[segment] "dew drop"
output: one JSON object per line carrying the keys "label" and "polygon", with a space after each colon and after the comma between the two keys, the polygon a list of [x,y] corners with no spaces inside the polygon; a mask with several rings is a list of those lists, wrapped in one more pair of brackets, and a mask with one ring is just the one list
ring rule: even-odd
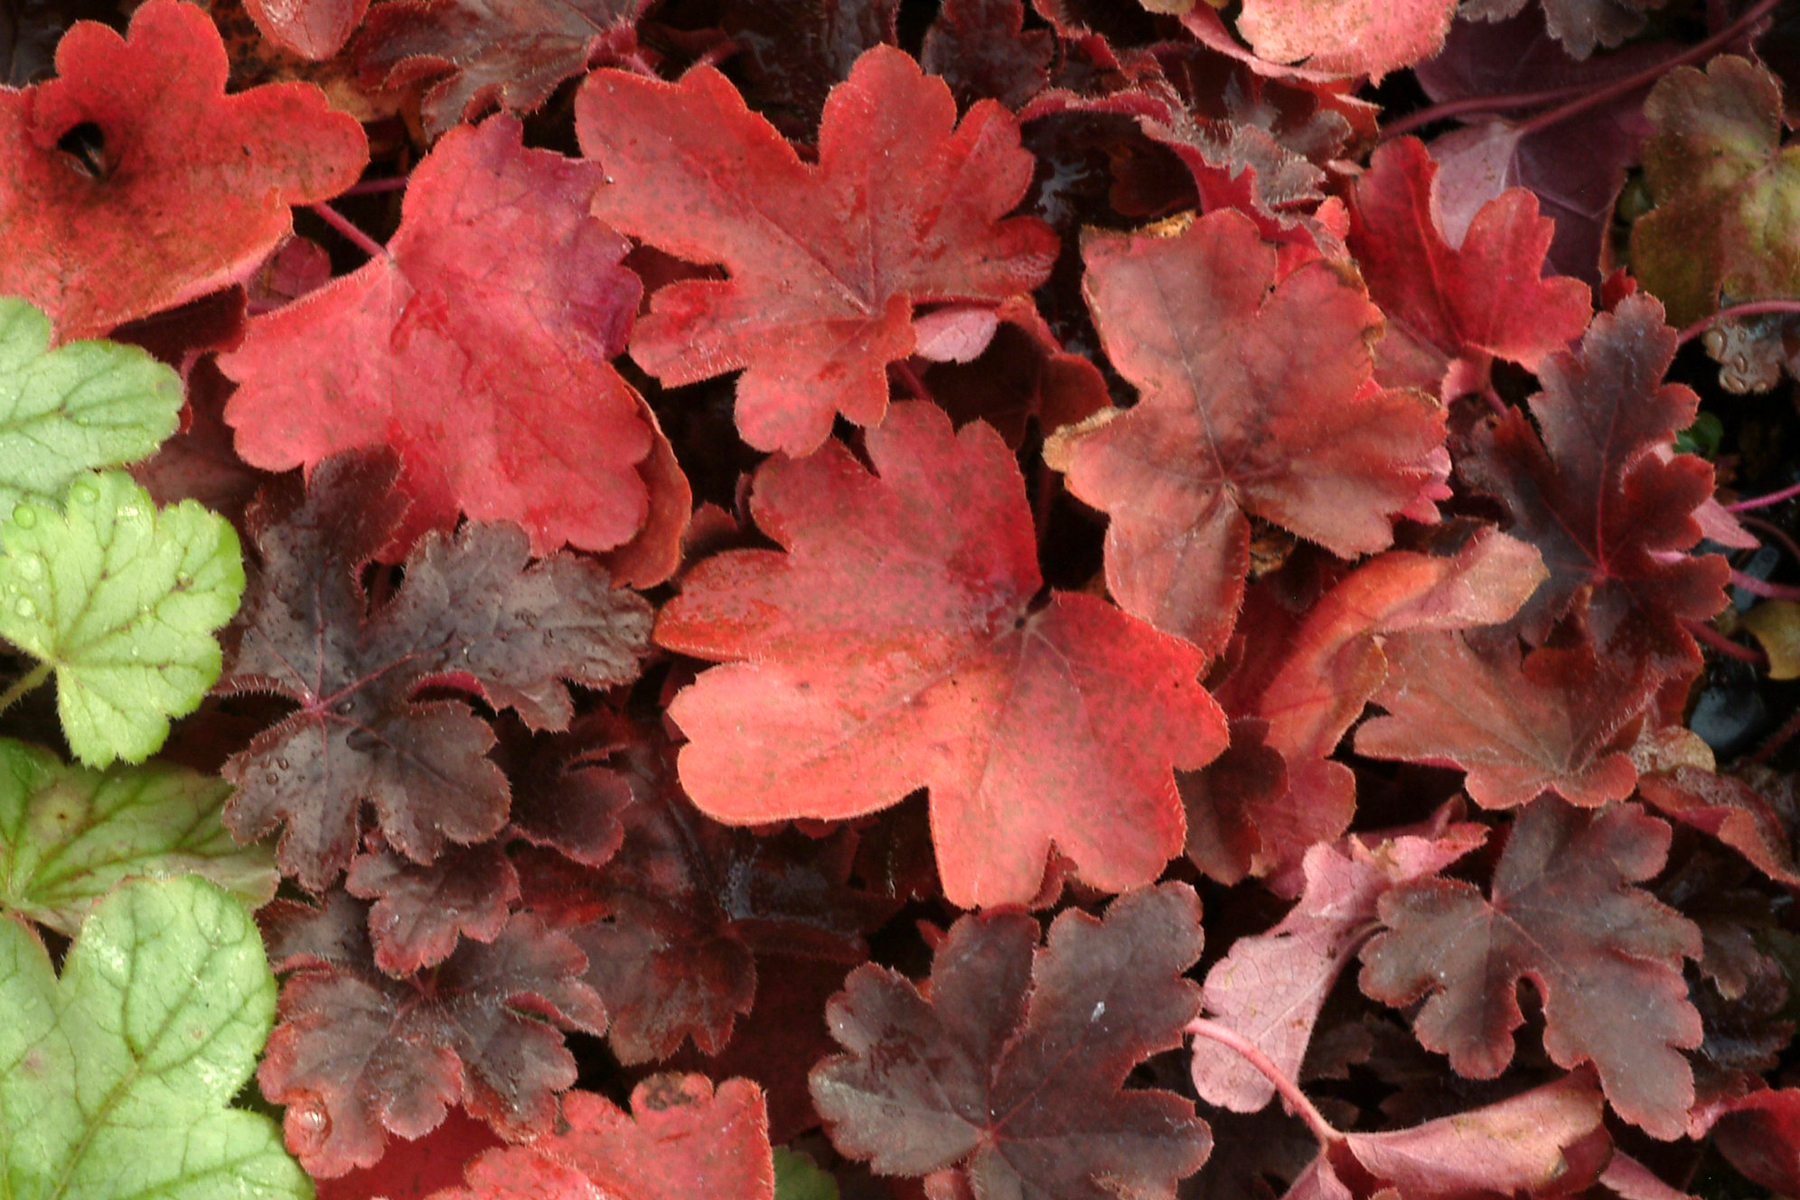
{"label": "dew drop", "polygon": [[77,416],[73,422],[79,427],[84,428],[91,426],[91,419],[86,416]]}
{"label": "dew drop", "polygon": [[25,554],[17,560],[17,567],[20,575],[27,580],[35,581],[41,579],[45,572],[44,561],[40,556],[33,554]]}
{"label": "dew drop", "polygon": [[20,528],[25,529],[33,528],[37,522],[37,512],[30,504],[21,504],[16,506],[12,516],[13,523]]}
{"label": "dew drop", "polygon": [[20,618],[32,618],[38,613],[35,603],[27,597],[21,596],[14,601],[14,611]]}
{"label": "dew drop", "polygon": [[272,786],[277,785],[280,781],[280,776],[276,773],[272,771],[265,773],[264,779],[266,784]]}
{"label": "dew drop", "polygon": [[89,505],[96,503],[99,498],[98,488],[90,482],[84,480],[76,483],[71,490],[71,494],[78,503]]}
{"label": "dew drop", "polygon": [[290,762],[284,757],[278,757],[276,761],[277,768],[284,771],[290,769]]}

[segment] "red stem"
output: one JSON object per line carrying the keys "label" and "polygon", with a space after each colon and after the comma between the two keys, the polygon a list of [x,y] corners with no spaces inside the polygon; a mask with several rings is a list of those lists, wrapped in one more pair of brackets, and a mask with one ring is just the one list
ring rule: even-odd
{"label": "red stem", "polygon": [[1185,1028],[1185,1032],[1219,1042],[1240,1054],[1270,1081],[1281,1095],[1290,1110],[1304,1120],[1322,1147],[1328,1146],[1342,1137],[1298,1086],[1257,1046],[1234,1030],[1205,1018],[1195,1018]]}
{"label": "red stem", "polygon": [[890,367],[915,398],[935,404],[934,397],[918,372],[914,370],[909,360],[902,359],[891,363]]}
{"label": "red stem", "polygon": [[1698,641],[1712,649],[1729,657],[1763,668],[1768,665],[1766,657],[1756,650],[1732,641],[1705,623],[1683,619],[1682,624]]}
{"label": "red stem", "polygon": [[1682,330],[1678,335],[1678,344],[1684,344],[1701,335],[1715,322],[1733,317],[1763,313],[1800,313],[1800,300],[1776,299],[1745,302],[1728,306]]}
{"label": "red stem", "polygon": [[1763,765],[1800,732],[1800,711],[1791,717],[1768,739],[1750,755],[1748,761]]}
{"label": "red stem", "polygon": [[357,227],[328,204],[321,202],[309,206],[311,210],[333,229],[372,258],[387,257],[388,253],[385,247]]}
{"label": "red stem", "polygon": [[1426,107],[1397,120],[1382,129],[1378,137],[1385,142],[1440,120],[1472,112],[1491,112],[1520,108],[1531,108],[1581,95],[1588,90],[1588,84],[1576,84],[1542,91],[1464,97]]}
{"label": "red stem", "polygon": [[1800,601],[1800,588],[1772,583],[1747,575],[1733,569],[1730,574],[1730,580],[1732,584],[1761,597],[1794,601]]}
{"label": "red stem", "polygon": [[1739,512],[1769,506],[1786,500],[1800,494],[1800,484],[1795,484],[1778,491],[1762,496],[1737,501],[1723,507],[1732,512]]}

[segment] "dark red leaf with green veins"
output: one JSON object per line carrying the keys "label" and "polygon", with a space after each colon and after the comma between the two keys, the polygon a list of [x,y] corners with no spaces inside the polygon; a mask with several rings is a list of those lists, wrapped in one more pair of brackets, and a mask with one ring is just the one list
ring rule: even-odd
{"label": "dark red leaf with green veins", "polygon": [[1067,458],[1070,489],[1110,515],[1106,551],[1107,586],[1125,609],[1212,652],[1222,648],[1242,600],[1252,513],[1348,557],[1390,545],[1394,516],[1434,519],[1447,467],[1443,412],[1434,400],[1417,392],[1379,389],[1372,382],[1370,345],[1382,318],[1360,287],[1320,260],[1277,279],[1276,254],[1244,215],[1230,210],[1207,214],[1177,237],[1088,233],[1084,290],[1109,357],[1121,373],[1144,390],[1137,406],[1072,441]]}
{"label": "dark red leaf with green veins", "polygon": [[879,46],[863,55],[827,104],[820,130],[818,165],[804,163],[716,69],[696,67],[676,85],[604,69],[589,77],[576,100],[580,142],[612,183],[598,194],[594,211],[618,228],[693,262],[724,264],[730,279],[681,281],[658,290],[632,338],[631,356],[667,384],[682,384],[747,367],[737,384],[737,422],[745,440],[757,448],[807,454],[826,439],[836,412],[861,425],[879,424],[888,406],[886,367],[914,350],[913,305],[944,300],[997,304],[1044,281],[1056,252],[1056,236],[1035,217],[1002,218],[1026,192],[1033,159],[1020,148],[1014,118],[996,103],[979,103],[958,123],[949,89],[898,50]]}
{"label": "dark red leaf with green veins", "polygon": [[1387,319],[1386,335],[1376,348],[1376,377],[1389,386],[1413,386],[1437,393],[1451,365],[1463,359],[1485,375],[1488,356],[1498,356],[1534,370],[1546,354],[1566,348],[1586,328],[1592,307],[1588,287],[1578,279],[1542,275],[1553,223],[1539,215],[1537,200],[1524,189],[1511,189],[1484,205],[1460,239],[1448,241],[1438,214],[1437,169],[1422,143],[1406,137],[1382,146],[1355,185],[1349,244],[1374,301]]}
{"label": "dark red leaf with green veins", "polygon": [[1212,1139],[1187,1102],[1169,1092],[1121,1088],[1134,1063],[1179,1044],[1182,1028],[1199,1010],[1198,988],[1182,976],[1201,949],[1198,900],[1184,884],[1169,884],[1117,898],[1100,921],[1076,910],[1058,916],[1040,950],[1038,922],[1022,911],[1004,910],[961,917],[936,951],[928,997],[915,984],[885,967],[861,966],[826,1010],[833,1034],[848,1052],[820,1063],[811,1073],[814,1100],[840,1153],[869,1161],[877,1173],[919,1176],[964,1162],[978,1200],[1112,1200],[1120,1195],[1173,1200],[1175,1183],[1205,1162]]}
{"label": "dark red leaf with green veins", "polygon": [[1449,1055],[1453,1070],[1478,1079],[1498,1076],[1513,1058],[1513,1032],[1523,1021],[1516,995],[1518,981],[1529,978],[1543,1002],[1546,1051],[1562,1067],[1594,1063],[1608,1099],[1621,1116],[1661,1139],[1681,1137],[1694,1093],[1692,1069],[1679,1051],[1700,1045],[1702,1026],[1681,974],[1681,958],[1701,955],[1699,928],[1633,885],[1657,874],[1667,857],[1670,835],[1667,824],[1628,804],[1588,813],[1545,796],[1520,812],[1495,872],[1490,898],[1459,880],[1423,879],[1396,887],[1379,902],[1384,930],[1363,951],[1362,989],[1373,998],[1399,1006],[1425,999],[1414,1028],[1425,1047]]}
{"label": "dark red leaf with green veins", "polygon": [[933,834],[945,895],[958,906],[1028,902],[1038,893],[1053,846],[1093,885],[1115,891],[1150,883],[1181,846],[1183,819],[1170,768],[1201,765],[1222,750],[1226,728],[1217,707],[1196,681],[1204,661],[1199,652],[1089,596],[1055,592],[1043,608],[1030,515],[1013,457],[992,429],[978,421],[955,433],[935,406],[906,402],[864,440],[872,473],[835,441],[806,460],[770,459],[757,474],[751,506],[760,527],[787,551],[731,551],[700,563],[662,613],[655,637],[667,648],[733,663],[706,672],[674,700],[668,713],[691,740],[680,755],[681,781],[702,812],[743,825],[799,817],[839,819],[887,808],[921,785],[930,787]]}
{"label": "dark red leaf with green veins", "polygon": [[1477,430],[1474,452],[1458,464],[1476,486],[1502,499],[1512,513],[1511,534],[1538,547],[1551,574],[1520,613],[1524,629],[1533,642],[1543,640],[1553,623],[1581,606],[1600,653],[1667,674],[1684,674],[1699,667],[1698,648],[1680,621],[1708,619],[1724,605],[1728,565],[1719,555],[1684,555],[1702,536],[1693,511],[1713,493],[1712,465],[1694,455],[1658,455],[1694,418],[1699,398],[1683,385],[1660,383],[1675,351],[1675,332],[1663,324],[1662,306],[1645,295],[1623,298],[1614,312],[1597,314],[1576,351],[1552,354],[1539,368],[1544,388],[1529,401],[1543,440],[1522,412],[1512,408],[1490,429]]}
{"label": "dark red leaf with green veins", "polygon": [[734,1079],[715,1086],[701,1075],[660,1074],[643,1081],[633,1090],[629,1116],[603,1097],[588,1092],[572,1091],[563,1098],[562,1117],[568,1127],[529,1144],[488,1153],[469,1168],[464,1186],[436,1193],[430,1200],[548,1200],[552,1197],[590,1197],[601,1200],[774,1200],[774,1174],[762,1096],[753,1083]]}
{"label": "dark red leaf with green veins", "polygon": [[[22,91],[0,88],[0,245],[0,295],[21,295],[49,313],[57,342],[95,336],[114,326],[213,291],[249,272],[291,229],[291,206],[329,198],[354,183],[367,160],[367,142],[355,119],[329,109],[319,89],[299,83],[265,86],[225,96],[227,60],[218,32],[200,8],[174,0],[151,0],[135,12],[127,40],[97,22],[78,22],[57,46],[58,78]],[[100,145],[85,164],[59,147],[67,135],[82,125],[96,131]]]}
{"label": "dark red leaf with green veins", "polygon": [[1356,733],[1356,752],[1373,757],[1455,765],[1468,771],[1465,787],[1476,802],[1488,808],[1515,808],[1550,790],[1572,803],[1591,808],[1631,796],[1639,775],[1628,755],[1660,679],[1643,671],[1630,678],[1584,643],[1569,647],[1543,647],[1521,656],[1516,635],[1507,627],[1494,634],[1449,631],[1415,632],[1387,638],[1384,649],[1390,667],[1386,682],[1373,699],[1389,712],[1366,723]]}
{"label": "dark red leaf with green veins", "polygon": [[265,1097],[285,1106],[288,1145],[313,1175],[332,1176],[379,1160],[388,1133],[415,1139],[438,1125],[449,1105],[459,1102],[511,1141],[549,1132],[556,1114],[555,1093],[575,1082],[576,1065],[557,1028],[602,1032],[607,1018],[600,1000],[580,978],[586,958],[569,940],[530,915],[514,915],[490,945],[466,940],[425,978],[396,980],[375,967],[367,933],[368,909],[339,890],[331,892],[322,909],[280,900],[265,911],[265,934],[276,969],[291,972],[282,990],[278,1024],[257,1077]]}
{"label": "dark red leaf with green veins", "polygon": [[[314,468],[331,453],[385,442],[402,458],[402,487],[413,502],[396,543],[403,552],[424,529],[453,527],[459,509],[475,520],[509,519],[525,526],[540,556],[566,543],[599,551],[627,544],[645,523],[650,501],[639,471],[660,435],[640,412],[640,400],[608,360],[622,349],[642,291],[636,276],[619,265],[628,245],[586,212],[601,179],[596,166],[522,146],[520,124],[502,117],[447,136],[411,176],[400,227],[385,256],[280,310],[254,320],[242,347],[220,359],[221,368],[241,385],[225,410],[244,460],[267,469]],[[321,341],[355,348],[355,354],[320,355]]]}
{"label": "dark red leaf with green veins", "polygon": [[541,106],[560,83],[600,61],[637,53],[636,25],[653,0],[398,0],[375,7],[353,49],[363,80],[391,92],[426,84],[420,108],[428,134],[434,137],[497,106],[522,115]]}
{"label": "dark red leaf with green veins", "polygon": [[495,738],[488,724],[456,700],[414,701],[413,694],[426,681],[448,681],[475,691],[497,708],[512,707],[534,728],[563,727],[572,715],[565,679],[606,687],[635,677],[649,629],[648,607],[635,594],[611,588],[602,568],[561,554],[527,567],[527,538],[515,526],[470,524],[452,540],[429,534],[409,558],[400,594],[374,610],[356,574],[390,535],[405,504],[392,489],[396,469],[391,455],[361,454],[326,460],[303,499],[291,483],[266,494],[250,516],[264,568],[240,615],[242,635],[222,679],[227,690],[274,690],[301,706],[227,763],[224,775],[239,786],[225,820],[241,838],[256,837],[285,822],[278,853],[284,870],[317,893],[343,870],[357,844],[359,806],[369,800],[388,845],[416,862],[429,863],[448,842],[472,843],[495,835],[507,820],[507,780],[485,754]]}

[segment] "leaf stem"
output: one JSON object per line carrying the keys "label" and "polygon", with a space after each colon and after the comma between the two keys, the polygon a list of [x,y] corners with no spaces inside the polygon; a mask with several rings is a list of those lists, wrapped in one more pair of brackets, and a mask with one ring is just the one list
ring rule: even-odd
{"label": "leaf stem", "polygon": [[47,662],[39,662],[29,671],[18,679],[0,695],[0,712],[8,709],[18,700],[44,682],[52,672],[51,664]]}
{"label": "leaf stem", "polygon": [[913,367],[908,359],[901,359],[890,363],[890,368],[915,398],[935,404],[935,400],[920,374]]}
{"label": "leaf stem", "polygon": [[309,206],[312,212],[347,240],[373,258],[389,257],[385,247],[360,229],[328,204],[321,202]]}
{"label": "leaf stem", "polygon": [[1678,344],[1684,344],[1701,335],[1716,322],[1734,317],[1768,313],[1800,313],[1800,300],[1788,299],[1772,299],[1746,302],[1725,307],[1683,329],[1678,335]]}
{"label": "leaf stem", "polygon": [[1701,643],[1714,650],[1729,657],[1763,668],[1768,665],[1766,657],[1756,650],[1733,641],[1703,622],[1684,619],[1681,623],[1685,629]]}
{"label": "leaf stem", "polygon": [[1730,581],[1733,586],[1740,587],[1754,595],[1765,598],[1795,601],[1800,599],[1800,588],[1768,582],[1732,569],[1730,575]]}
{"label": "leaf stem", "polygon": [[1342,1137],[1298,1086],[1255,1044],[1234,1030],[1205,1018],[1196,1017],[1185,1028],[1185,1032],[1221,1043],[1240,1054],[1271,1082],[1284,1099],[1290,1111],[1302,1118],[1322,1147],[1328,1146]]}
{"label": "leaf stem", "polygon": [[1800,495],[1800,482],[1781,490],[1761,496],[1737,501],[1724,506],[1728,511],[1739,512],[1769,506]]}

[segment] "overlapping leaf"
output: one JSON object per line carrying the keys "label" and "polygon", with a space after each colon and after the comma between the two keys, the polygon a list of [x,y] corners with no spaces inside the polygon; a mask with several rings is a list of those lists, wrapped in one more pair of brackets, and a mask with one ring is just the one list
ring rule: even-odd
{"label": "overlapping leaf", "polygon": [[1303,62],[1309,70],[1345,75],[1371,75],[1377,80],[1386,73],[1427,59],[1440,48],[1456,6],[1448,0],[1404,0],[1400,3],[1385,3],[1381,0],[1353,0],[1322,6],[1299,0],[1247,0],[1236,25],[1260,57],[1279,63]]}
{"label": "overlapping leaf", "polygon": [[[1586,59],[1597,46],[1614,47],[1644,26],[1647,12],[1662,7],[1664,0],[1542,0],[1548,31],[1578,59]],[[1513,16],[1523,9],[1528,0],[1468,0],[1461,9],[1464,16],[1491,21]]]}
{"label": "overlapping leaf", "polygon": [[1381,317],[1362,290],[1320,260],[1277,279],[1275,250],[1261,241],[1248,218],[1229,210],[1202,216],[1177,237],[1088,235],[1086,293],[1109,358],[1143,392],[1139,405],[1073,440],[1067,451],[1068,482],[1076,495],[1111,514],[1106,550],[1107,586],[1125,609],[1212,652],[1222,647],[1241,603],[1249,553],[1249,514],[1260,516],[1347,557],[1389,546],[1394,516],[1433,519],[1447,466],[1443,412],[1428,395],[1374,385],[1369,341],[1380,331]]}
{"label": "overlapping leaf", "polygon": [[348,455],[325,461],[304,498],[291,487],[268,496],[251,515],[264,567],[245,614],[239,646],[224,683],[230,689],[276,691],[301,707],[230,760],[224,774],[241,789],[226,808],[226,823],[247,840],[286,822],[278,852],[284,871],[318,892],[345,868],[358,842],[360,805],[370,800],[387,844],[416,862],[430,862],[447,841],[467,844],[492,837],[506,822],[508,787],[500,769],[485,757],[495,735],[466,705],[453,700],[414,701],[413,694],[428,681],[457,680],[539,728],[566,726],[572,705],[562,678],[602,687],[634,678],[649,628],[648,608],[634,593],[612,589],[604,571],[591,561],[556,555],[528,567],[526,536],[513,525],[470,525],[453,539],[429,534],[408,559],[406,583],[394,600],[373,610],[356,574],[391,535],[405,502],[391,489],[396,469],[389,455]]}
{"label": "overlapping leaf", "polygon": [[[225,410],[244,461],[271,470],[316,466],[334,452],[385,443],[399,453],[403,488],[414,503],[396,540],[403,551],[426,529],[451,527],[459,510],[476,520],[514,520],[529,532],[533,553],[545,554],[566,542],[597,551],[622,546],[640,532],[649,511],[648,489],[640,474],[661,435],[643,413],[640,400],[608,360],[621,350],[642,290],[635,275],[618,265],[627,244],[586,212],[601,179],[597,167],[521,146],[521,126],[505,116],[447,136],[411,177],[401,227],[383,258],[253,323],[241,348],[221,358],[221,367],[241,385]],[[319,341],[356,347],[356,354],[319,355]]]}
{"label": "overlapping leaf", "polygon": [[0,1002],[8,1016],[0,1025],[0,1191],[19,1200],[84,1200],[132,1195],[181,1197],[228,1194],[263,1200],[299,1200],[312,1194],[307,1179],[282,1149],[276,1128],[266,1116],[229,1107],[247,1080],[274,1016],[275,987],[254,922],[242,904],[201,879],[183,877],[165,881],[131,880],[110,895],[89,915],[57,975],[44,946],[17,917],[0,917]]}
{"label": "overlapping leaf", "polygon": [[1562,1067],[1593,1062],[1609,1101],[1622,1116],[1660,1138],[1682,1137],[1694,1095],[1693,1070],[1679,1051],[1700,1045],[1702,1026],[1681,975],[1680,959],[1701,954],[1698,927],[1632,885],[1657,874],[1668,854],[1668,825],[1629,805],[1588,813],[1546,796],[1517,816],[1487,897],[1463,881],[1427,878],[1396,887],[1379,902],[1385,930],[1363,950],[1362,990],[1377,999],[1400,1006],[1424,998],[1414,1029],[1425,1047],[1447,1054],[1457,1073],[1478,1078],[1497,1077],[1513,1058],[1513,1032],[1524,1020],[1515,994],[1519,980],[1530,978],[1543,1003],[1546,1051]]}
{"label": "overlapping leaf", "polygon": [[[232,97],[224,94],[228,62],[217,31],[199,8],[176,0],[151,0],[135,11],[127,39],[98,23],[80,22],[57,46],[58,79],[22,91],[0,90],[0,239],[9,249],[0,259],[0,295],[21,295],[49,313],[57,341],[86,337],[218,288],[250,270],[291,228],[290,206],[328,198],[354,183],[368,156],[364,134],[355,119],[329,110],[320,91],[305,84],[267,85]],[[88,169],[58,148],[65,136],[81,126],[98,132],[97,170]]]}
{"label": "overlapping leaf", "polygon": [[395,979],[376,968],[367,933],[367,908],[341,891],[333,891],[320,909],[281,900],[264,911],[272,958],[279,970],[292,972],[281,991],[280,1018],[257,1076],[265,1097],[286,1108],[287,1143],[313,1175],[332,1176],[379,1160],[387,1133],[416,1138],[435,1127],[458,1101],[510,1140],[549,1132],[556,1114],[555,1093],[575,1083],[576,1066],[557,1028],[603,1032],[607,1013],[592,989],[580,981],[586,958],[568,939],[529,915],[514,915],[490,944],[466,940],[425,979]]}
{"label": "overlapping leaf", "polygon": [[849,1051],[813,1068],[812,1093],[835,1146],[883,1174],[922,1175],[963,1163],[979,1200],[1103,1200],[1123,1194],[1172,1200],[1176,1180],[1199,1168],[1212,1140],[1187,1103],[1170,1092],[1121,1088],[1134,1062],[1179,1043],[1182,1026],[1199,1010],[1197,988],[1180,975],[1200,954],[1199,902],[1185,885],[1170,884],[1115,899],[1102,921],[1072,910],[1056,919],[1041,950],[1037,922],[1020,911],[1000,911],[960,918],[936,950],[928,1000],[912,982],[887,969],[867,965],[854,972],[827,1010],[834,1037]]}
{"label": "overlapping leaf", "polygon": [[1045,280],[1057,245],[1053,233],[1035,218],[1001,218],[1022,198],[1032,170],[1011,115],[995,103],[977,103],[959,123],[949,89],[898,50],[880,46],[866,53],[825,106],[817,166],[803,162],[766,121],[750,112],[724,75],[702,66],[673,85],[605,69],[589,77],[576,102],[583,152],[598,159],[612,185],[601,190],[594,211],[618,228],[693,262],[724,264],[730,279],[681,281],[659,290],[632,337],[631,356],[668,384],[688,383],[739,368],[736,422],[751,446],[805,454],[825,440],[836,412],[863,426],[877,424],[888,407],[886,367],[914,350],[913,305],[942,299],[996,304]]}
{"label": "overlapping leaf", "polygon": [[1117,891],[1151,882],[1182,843],[1182,815],[1169,769],[1203,764],[1223,748],[1224,720],[1197,681],[1200,653],[1091,597],[1065,592],[1036,607],[1040,578],[1021,479],[1000,437],[979,422],[955,434],[939,409],[910,402],[865,439],[873,474],[836,443],[803,460],[772,459],[758,473],[751,503],[759,525],[787,551],[735,551],[707,560],[685,578],[682,594],[662,610],[655,638],[671,649],[735,663],[711,670],[675,699],[668,712],[691,740],[679,759],[681,780],[702,812],[747,824],[801,816],[839,818],[887,808],[921,785],[931,789],[933,836],[946,895],[960,906],[1029,901],[1038,891],[1053,845],[1094,885]]}

